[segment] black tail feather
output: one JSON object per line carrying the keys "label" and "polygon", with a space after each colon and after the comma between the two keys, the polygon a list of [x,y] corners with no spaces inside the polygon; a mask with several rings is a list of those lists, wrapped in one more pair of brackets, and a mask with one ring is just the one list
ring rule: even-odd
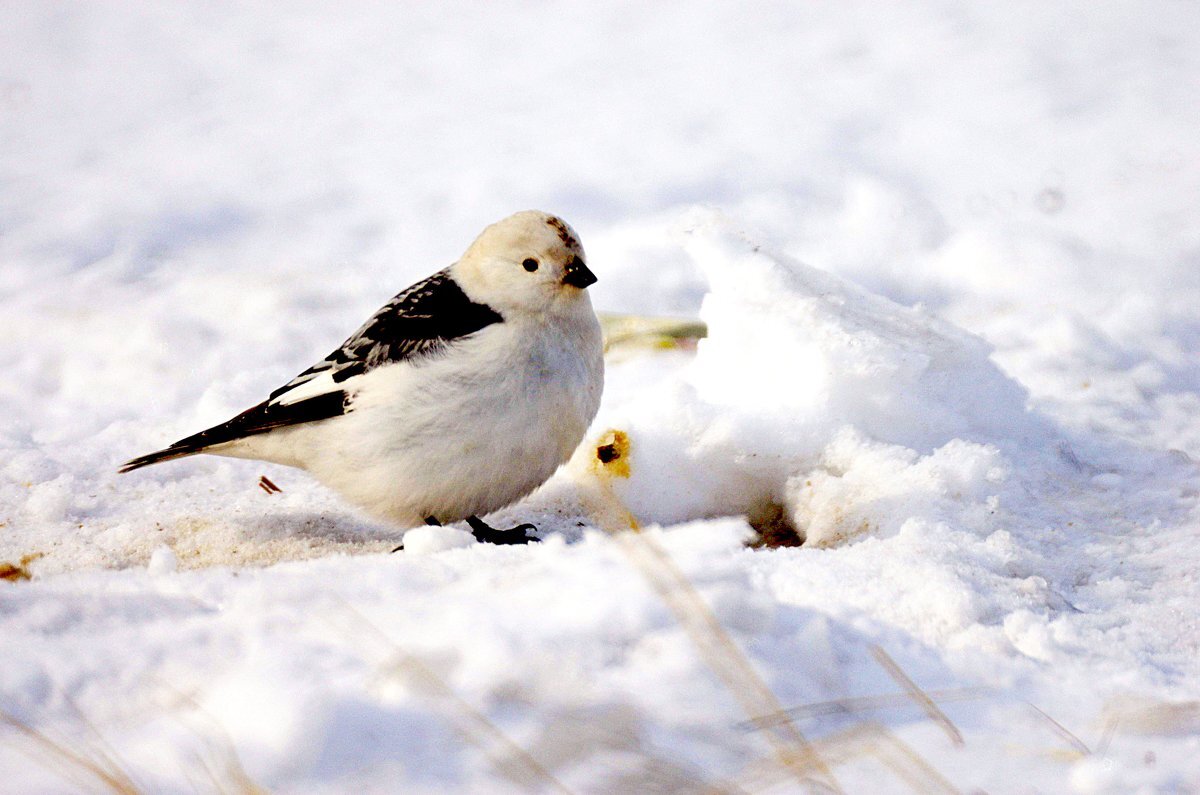
{"label": "black tail feather", "polygon": [[157,463],[187,456],[201,452],[203,448],[187,448],[173,445],[165,449],[137,457],[126,462],[118,469],[118,473],[126,473]]}
{"label": "black tail feather", "polygon": [[273,404],[263,402],[223,423],[178,441],[165,449],[134,458],[121,466],[119,472],[124,473],[157,463],[201,453],[215,446],[283,427],[327,419],[343,414],[346,410],[347,398],[342,390],[314,396],[291,404]]}

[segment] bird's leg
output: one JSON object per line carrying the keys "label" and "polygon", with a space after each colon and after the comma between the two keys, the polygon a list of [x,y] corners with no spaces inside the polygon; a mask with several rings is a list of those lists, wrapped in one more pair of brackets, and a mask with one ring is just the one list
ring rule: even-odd
{"label": "bird's leg", "polygon": [[480,542],[502,545],[523,544],[541,541],[535,536],[530,535],[527,531],[537,529],[534,525],[526,523],[513,528],[502,530],[490,527],[482,520],[476,516],[472,515],[465,520],[470,527],[475,538]]}
{"label": "bird's leg", "polygon": [[[424,523],[429,526],[441,526],[441,523],[432,515],[424,518]],[[402,543],[391,551],[393,554],[403,550],[404,548]]]}

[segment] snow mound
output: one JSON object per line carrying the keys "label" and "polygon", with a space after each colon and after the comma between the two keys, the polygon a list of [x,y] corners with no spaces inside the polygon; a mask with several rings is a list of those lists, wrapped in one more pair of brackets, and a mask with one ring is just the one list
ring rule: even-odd
{"label": "snow mound", "polygon": [[577,454],[570,467],[580,481],[607,427],[623,429],[631,439],[630,477],[616,484],[617,492],[639,519],[666,524],[725,515],[747,515],[759,529],[782,522],[801,538],[817,544],[831,544],[867,530],[894,532],[911,516],[968,519],[993,511],[997,489],[1011,469],[1007,459],[1047,432],[1047,423],[1026,409],[1026,391],[995,366],[985,341],[917,308],[904,307],[837,277],[761,248],[714,213],[698,211],[689,216],[683,245],[710,284],[699,313],[709,329],[691,362],[649,390],[624,392],[601,416],[602,429]]}

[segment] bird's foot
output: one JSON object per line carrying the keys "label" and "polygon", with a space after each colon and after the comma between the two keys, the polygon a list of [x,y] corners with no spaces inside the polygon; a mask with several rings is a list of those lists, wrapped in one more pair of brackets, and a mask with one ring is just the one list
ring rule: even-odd
{"label": "bird's foot", "polygon": [[538,537],[530,535],[528,531],[537,530],[534,525],[527,523],[519,525],[513,528],[503,530],[494,528],[488,525],[476,516],[472,516],[465,519],[478,542],[502,545],[527,544],[533,542],[541,542]]}

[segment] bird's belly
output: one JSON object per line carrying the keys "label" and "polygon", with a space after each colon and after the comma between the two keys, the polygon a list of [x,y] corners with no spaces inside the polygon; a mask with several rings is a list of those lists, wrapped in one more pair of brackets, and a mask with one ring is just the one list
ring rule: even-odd
{"label": "bird's belly", "polygon": [[377,516],[411,527],[430,516],[445,522],[488,513],[525,496],[551,476],[579,444],[595,410],[587,393],[586,372],[575,378],[571,368],[558,367],[550,378],[528,363],[497,360],[485,367],[465,370],[448,361],[436,359],[417,367],[425,372],[380,369],[374,382],[365,384],[350,413],[327,425],[327,436],[309,458],[308,469],[319,478]]}

